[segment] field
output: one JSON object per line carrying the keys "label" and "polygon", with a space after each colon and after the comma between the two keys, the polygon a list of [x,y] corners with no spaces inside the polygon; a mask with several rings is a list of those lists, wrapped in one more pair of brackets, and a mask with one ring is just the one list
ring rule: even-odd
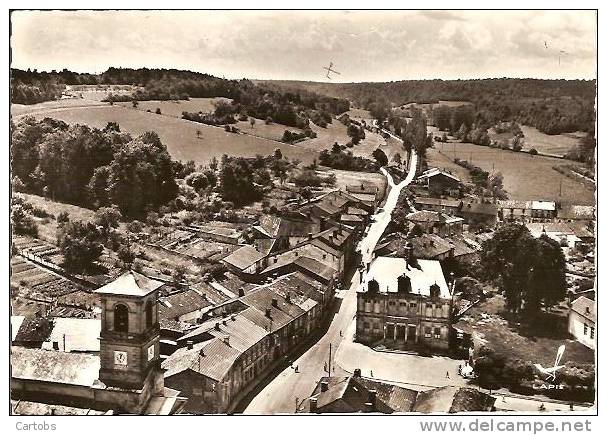
{"label": "field", "polygon": [[[504,187],[508,193],[510,199],[521,200],[539,199],[559,201],[583,205],[595,205],[594,191],[579,181],[567,177],[552,169],[553,166],[563,164],[563,160],[555,158],[540,156],[533,156],[526,153],[519,153],[465,143],[451,143],[447,144],[435,143],[435,150],[428,150],[428,165],[447,168],[458,174],[455,170],[456,165],[452,163],[453,157],[470,161],[475,165],[491,173],[501,172],[504,177]],[[439,157],[437,151],[442,151],[444,155]],[[452,160],[447,166],[445,159]],[[571,164],[578,165],[572,161]]]}
{"label": "field", "polygon": [[[523,150],[527,151],[533,148],[539,152],[547,155],[564,156],[578,144],[580,139],[586,135],[582,132],[568,133],[556,135],[547,135],[532,127],[521,125],[521,129],[524,135],[524,143]],[[510,140],[513,136],[510,132],[496,133],[493,129],[489,129],[489,135],[492,140]]]}
{"label": "field", "polygon": [[73,205],[47,200],[43,197],[31,194],[19,193],[19,195],[24,197],[26,201],[36,207],[40,208],[53,215],[56,219],[48,218],[43,219],[35,217],[34,218],[38,224],[39,238],[52,243],[56,242],[57,226],[56,217],[62,212],[67,212],[71,220],[79,220],[84,222],[91,221],[94,216],[94,211],[89,209]]}
{"label": "field", "polygon": [[[56,106],[49,110],[38,110],[31,114],[39,119],[49,116],[73,124],[79,123],[99,128],[105,127],[108,122],[118,122],[122,130],[137,135],[147,131],[155,131],[167,147],[169,152],[174,159],[186,161],[193,160],[200,164],[206,164],[214,157],[220,158],[224,154],[248,157],[252,157],[258,154],[268,155],[273,153],[276,148],[280,148],[283,155],[310,163],[318,154],[302,147],[277,142],[249,135],[228,133],[219,127],[215,127],[162,115],[158,115],[141,110],[135,110],[117,105],[112,106],[107,105],[99,106],[59,108]],[[199,138],[197,131],[202,132]]]}
{"label": "field", "polygon": [[[297,144],[300,146],[319,152],[325,149],[330,149],[335,142],[344,145],[352,139],[347,134],[347,127],[337,120],[333,120],[332,124],[328,124],[326,128],[319,127],[311,123],[311,129],[317,133],[317,138],[305,140]],[[378,134],[367,131],[365,131],[365,138],[357,145],[352,148],[347,148],[356,156],[371,158],[371,154],[376,148],[381,147],[389,157],[391,156],[389,147],[386,146],[386,141]]]}
{"label": "field", "polygon": [[[324,177],[330,173],[334,173],[336,177],[336,181],[335,188],[339,188],[345,191],[347,186],[353,186],[358,185],[362,182],[375,184],[381,192],[387,185],[386,179],[381,173],[365,173],[350,171],[331,169],[320,171]],[[329,190],[334,190],[334,188],[330,188]]]}
{"label": "field", "polygon": [[[179,118],[181,118],[184,111],[192,113],[196,113],[200,112],[207,113],[212,112],[216,109],[214,104],[218,101],[223,101],[230,102],[230,99],[220,97],[218,98],[190,98],[189,100],[167,101],[158,101],[154,100],[148,101],[139,101],[137,109],[145,112],[149,110],[153,112],[158,108],[160,108],[162,114]],[[132,102],[123,102],[114,104],[127,108],[132,108]]]}
{"label": "field", "polygon": [[100,106],[107,106],[107,103],[85,99],[68,99],[49,101],[32,105],[12,104],[11,107],[11,115],[14,117],[18,117],[31,114],[36,116],[40,113],[43,113],[42,117],[48,116],[49,117],[54,117],[53,113],[58,110],[61,111],[71,108],[80,108]]}

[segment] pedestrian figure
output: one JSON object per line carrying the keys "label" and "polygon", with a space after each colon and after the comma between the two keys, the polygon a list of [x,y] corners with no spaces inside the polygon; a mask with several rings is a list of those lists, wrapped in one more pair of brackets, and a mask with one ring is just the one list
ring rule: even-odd
{"label": "pedestrian figure", "polygon": [[545,411],[545,409],[546,409],[544,404],[542,403],[544,402],[542,402],[539,408],[539,411]]}
{"label": "pedestrian figure", "polygon": [[450,376],[448,370],[446,373],[446,379],[450,379]]}
{"label": "pedestrian figure", "polygon": [[502,396],[502,402],[506,402],[504,393]]}
{"label": "pedestrian figure", "polygon": [[325,361],[324,366],[324,371],[327,372],[327,364]]}
{"label": "pedestrian figure", "polygon": [[299,373],[298,365],[296,366],[295,367],[295,372],[298,373]]}
{"label": "pedestrian figure", "polygon": [[340,337],[344,336],[343,335],[341,329],[339,332]]}
{"label": "pedestrian figure", "polygon": [[370,372],[370,376],[373,377],[373,372],[372,369]]}
{"label": "pedestrian figure", "polygon": [[570,408],[570,411],[573,411],[574,410],[574,406],[573,403],[571,403],[569,404]]}
{"label": "pedestrian figure", "polygon": [[458,374],[461,375],[462,373],[462,368],[461,363],[458,367]]}

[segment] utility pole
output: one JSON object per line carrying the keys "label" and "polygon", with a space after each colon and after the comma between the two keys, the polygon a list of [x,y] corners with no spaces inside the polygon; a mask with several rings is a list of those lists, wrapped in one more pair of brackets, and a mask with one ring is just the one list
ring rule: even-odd
{"label": "utility pole", "polygon": [[328,370],[328,377],[332,376],[331,375],[331,367],[332,349],[332,343],[330,343],[329,346],[329,353]]}

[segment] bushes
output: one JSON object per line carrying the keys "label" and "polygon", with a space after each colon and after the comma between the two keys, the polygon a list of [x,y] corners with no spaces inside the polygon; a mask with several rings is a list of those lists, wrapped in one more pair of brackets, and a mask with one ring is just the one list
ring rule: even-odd
{"label": "bushes", "polygon": [[538,152],[535,148],[531,148],[528,153],[531,155],[537,155],[538,153]]}
{"label": "bushes", "polygon": [[339,145],[335,144],[332,150],[323,150],[319,156],[319,163],[324,166],[330,167],[335,169],[339,169],[364,172],[375,172],[377,169],[377,165],[370,160],[361,157],[355,156],[350,152],[344,152]]}

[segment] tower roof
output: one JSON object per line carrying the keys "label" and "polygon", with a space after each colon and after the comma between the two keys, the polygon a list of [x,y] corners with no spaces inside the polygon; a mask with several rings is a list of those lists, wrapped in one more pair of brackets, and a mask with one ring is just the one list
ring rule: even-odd
{"label": "tower roof", "polygon": [[163,282],[149,278],[135,271],[128,271],[123,274],[111,282],[94,291],[95,293],[104,294],[108,294],[128,296],[134,296],[143,297],[156,290],[164,284]]}

